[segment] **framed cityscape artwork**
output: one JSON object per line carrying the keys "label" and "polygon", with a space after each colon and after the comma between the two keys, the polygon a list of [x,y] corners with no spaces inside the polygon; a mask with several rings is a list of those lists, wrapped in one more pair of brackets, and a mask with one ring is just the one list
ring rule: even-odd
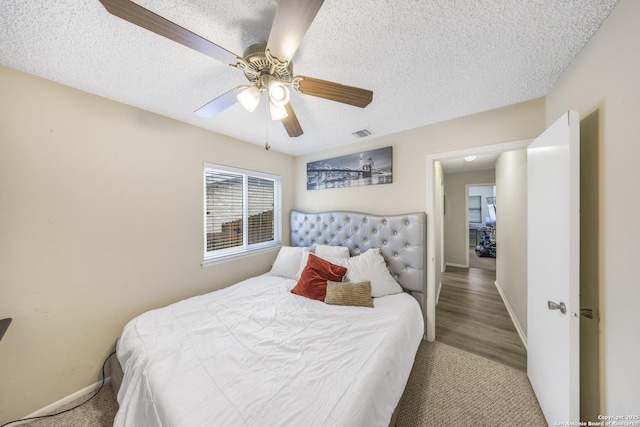
{"label": "framed cityscape artwork", "polygon": [[307,163],[307,190],[314,190],[368,185],[387,184],[392,183],[393,174],[392,169],[392,146],[388,147]]}

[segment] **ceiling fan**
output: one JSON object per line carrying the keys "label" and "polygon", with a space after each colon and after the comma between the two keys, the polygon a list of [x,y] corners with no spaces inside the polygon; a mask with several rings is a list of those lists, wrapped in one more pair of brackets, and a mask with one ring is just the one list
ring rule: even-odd
{"label": "ceiling fan", "polygon": [[324,0],[279,0],[275,16],[267,43],[259,43],[247,47],[241,57],[156,14],[129,0],[99,0],[109,13],[243,71],[249,83],[232,89],[199,108],[194,112],[200,116],[211,118],[237,102],[249,111],[253,111],[259,102],[263,92],[267,92],[271,116],[273,120],[281,120],[289,136],[296,137],[304,134],[291,104],[288,86],[301,93],[364,108],[372,101],[373,91],[304,76],[293,76],[291,61]]}

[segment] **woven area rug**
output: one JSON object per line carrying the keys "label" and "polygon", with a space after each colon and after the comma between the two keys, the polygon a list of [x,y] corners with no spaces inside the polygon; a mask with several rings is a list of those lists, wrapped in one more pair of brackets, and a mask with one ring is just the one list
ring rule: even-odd
{"label": "woven area rug", "polygon": [[420,346],[412,372],[400,404],[400,411],[396,427],[433,426],[500,426],[504,425],[547,426],[546,422],[527,377],[524,372],[438,342],[431,343],[423,342]]}
{"label": "woven area rug", "polygon": [[[441,343],[421,342],[413,369],[400,405],[397,427],[438,426],[500,426],[504,425],[547,426],[525,373]],[[56,417],[32,421],[29,427],[111,427],[117,410],[117,404],[110,386],[106,386],[93,400],[79,408]],[[88,396],[66,405],[70,407],[85,400]]]}

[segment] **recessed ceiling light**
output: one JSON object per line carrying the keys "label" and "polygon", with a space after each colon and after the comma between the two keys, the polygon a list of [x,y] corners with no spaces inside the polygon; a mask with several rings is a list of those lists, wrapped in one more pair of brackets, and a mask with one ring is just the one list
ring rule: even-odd
{"label": "recessed ceiling light", "polygon": [[476,159],[477,156],[465,156],[464,159],[465,161],[470,162]]}

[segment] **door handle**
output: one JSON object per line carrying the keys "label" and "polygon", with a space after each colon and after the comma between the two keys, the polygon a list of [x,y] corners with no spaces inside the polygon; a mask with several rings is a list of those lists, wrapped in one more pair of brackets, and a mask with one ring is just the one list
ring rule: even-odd
{"label": "door handle", "polygon": [[548,306],[549,310],[560,310],[562,314],[566,314],[566,306],[564,302],[561,302],[558,304],[554,302],[550,301],[548,301]]}

